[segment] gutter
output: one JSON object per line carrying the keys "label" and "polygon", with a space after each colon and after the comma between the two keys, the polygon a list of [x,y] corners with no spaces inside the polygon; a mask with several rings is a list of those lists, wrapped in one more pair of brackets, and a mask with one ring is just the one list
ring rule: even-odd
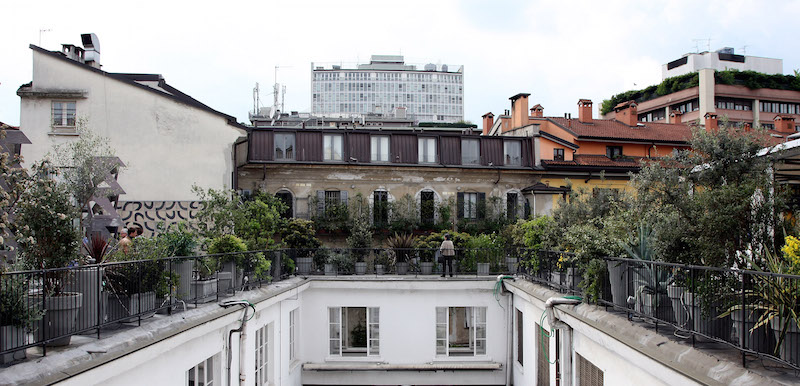
{"label": "gutter", "polygon": [[550,297],[545,303],[545,310],[547,314],[548,324],[553,328],[560,330],[561,339],[560,352],[558,356],[561,360],[560,362],[562,386],[571,386],[573,377],[572,372],[572,330],[570,326],[563,322],[558,320],[553,309],[557,305],[576,305],[582,301],[575,297]]}

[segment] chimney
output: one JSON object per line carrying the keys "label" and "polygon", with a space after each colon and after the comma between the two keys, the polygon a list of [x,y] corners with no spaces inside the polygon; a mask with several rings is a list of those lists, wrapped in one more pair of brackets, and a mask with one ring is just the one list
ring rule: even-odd
{"label": "chimney", "polygon": [[502,133],[504,133],[512,129],[511,122],[511,117],[508,110],[505,110],[503,115],[500,116],[499,119],[501,122],[500,126],[501,132]]}
{"label": "chimney", "polygon": [[592,101],[588,99],[580,99],[578,102],[579,109],[578,113],[578,118],[579,122],[584,123],[592,123]]}
{"label": "chimney", "polygon": [[530,110],[531,112],[531,116],[537,118],[542,118],[543,116],[543,107],[539,104],[534,105]]}
{"label": "chimney", "polygon": [[708,131],[717,131],[718,129],[718,122],[717,115],[709,112],[705,114],[704,119],[705,117],[705,130]]}
{"label": "chimney", "polygon": [[775,130],[782,133],[793,134],[797,132],[795,128],[795,121],[794,117],[783,115],[777,115],[774,119],[774,124]]}
{"label": "chimney", "polygon": [[488,135],[494,123],[494,116],[490,111],[482,116],[483,120],[483,135]]}
{"label": "chimney", "polygon": [[531,94],[525,93],[519,93],[509,98],[512,104],[511,107],[511,124],[512,128],[518,128],[523,126],[528,123],[528,96]]}
{"label": "chimney", "polygon": [[87,34],[82,34],[81,37],[82,43],[84,47],[85,53],[85,63],[99,69],[101,67],[100,62],[100,47],[99,40],[94,33],[89,33]]}
{"label": "chimney", "polygon": [[671,114],[670,115],[670,123],[677,124],[681,124],[682,122],[682,117],[683,113],[679,110],[673,110]]}
{"label": "chimney", "polygon": [[637,127],[638,121],[637,104],[633,101],[626,101],[628,102],[623,102],[614,107],[615,115],[615,119],[620,122],[627,125],[633,127]]}

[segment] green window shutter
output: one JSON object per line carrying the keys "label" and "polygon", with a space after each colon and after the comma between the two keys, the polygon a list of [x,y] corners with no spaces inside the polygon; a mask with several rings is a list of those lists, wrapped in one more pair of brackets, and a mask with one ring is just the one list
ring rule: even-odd
{"label": "green window shutter", "polygon": [[485,193],[478,193],[477,196],[477,219],[481,219],[485,218],[486,206]]}
{"label": "green window shutter", "polygon": [[457,192],[457,218],[461,220],[464,216],[464,194],[463,192],[459,192],[458,194]]}

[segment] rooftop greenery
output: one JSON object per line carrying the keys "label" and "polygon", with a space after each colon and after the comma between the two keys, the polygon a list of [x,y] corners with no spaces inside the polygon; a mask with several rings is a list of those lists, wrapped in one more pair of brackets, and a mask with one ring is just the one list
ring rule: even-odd
{"label": "rooftop greenery", "polygon": [[[658,84],[639,90],[632,90],[614,95],[609,99],[603,101],[600,114],[606,114],[612,111],[617,104],[631,100],[638,103],[676,92],[699,85],[699,73],[692,73],[669,78]],[[715,80],[716,84],[735,85],[741,85],[753,89],[767,88],[785,90],[800,91],[800,78],[797,71],[792,75],[772,75],[751,71],[726,70],[715,72]]]}

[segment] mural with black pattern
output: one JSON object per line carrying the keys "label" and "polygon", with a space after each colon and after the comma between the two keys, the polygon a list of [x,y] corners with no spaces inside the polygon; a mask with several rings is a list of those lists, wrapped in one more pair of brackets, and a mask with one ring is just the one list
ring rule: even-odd
{"label": "mural with black pattern", "polygon": [[168,226],[181,222],[191,223],[195,222],[196,215],[201,206],[201,201],[119,201],[117,212],[127,228],[136,225],[142,227],[144,231],[144,236],[153,236],[158,223],[162,222]]}

